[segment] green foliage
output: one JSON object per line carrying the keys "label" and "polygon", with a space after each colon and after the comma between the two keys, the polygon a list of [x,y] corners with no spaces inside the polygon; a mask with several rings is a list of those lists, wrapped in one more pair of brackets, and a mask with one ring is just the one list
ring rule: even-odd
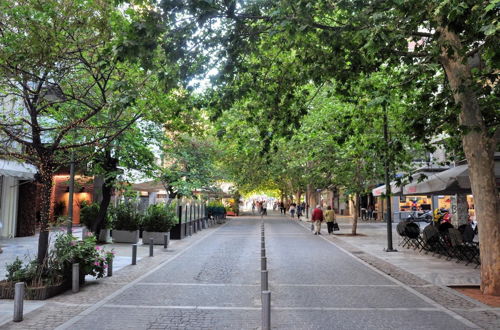
{"label": "green foliage", "polygon": [[37,262],[29,262],[24,266],[23,263],[17,256],[16,259],[11,263],[6,265],[6,280],[13,282],[22,282],[31,283],[32,279],[36,277],[37,271]]}
{"label": "green foliage", "polygon": [[211,140],[207,138],[203,139],[199,137],[191,136],[184,134],[180,134],[174,138],[164,146],[164,167],[160,169],[158,176],[172,198],[176,196],[191,196],[193,190],[208,187],[214,182],[217,177],[217,172],[214,166],[214,162],[217,157],[217,150],[215,149]]}
{"label": "green foliage", "polygon": [[80,222],[88,228],[93,228],[94,221],[96,220],[99,210],[99,204],[95,203],[91,203],[90,205],[87,201],[83,201],[80,206]]}
{"label": "green foliage", "polygon": [[72,264],[77,263],[80,265],[80,273],[87,275],[91,275],[101,279],[104,276],[108,263],[113,257],[113,253],[104,251],[101,247],[96,245],[97,242],[95,236],[89,235],[79,242],[74,236],[66,234],[61,234],[56,237],[53,251],[54,255],[60,263],[64,274],[71,273]]}
{"label": "green foliage", "polygon": [[210,201],[207,205],[207,210],[208,216],[221,216],[225,214],[225,210],[226,210],[224,206],[221,202],[217,201]]}
{"label": "green foliage", "polygon": [[109,210],[112,221],[112,228],[118,230],[122,230],[133,231],[138,230],[142,220],[142,216],[137,212],[135,205],[130,202],[126,203],[122,203],[114,207]]}
{"label": "green foliage", "polygon": [[152,232],[169,232],[174,225],[178,222],[175,206],[173,205],[155,204],[151,204],[148,208],[143,218],[142,223],[142,227],[145,231]]}
{"label": "green foliage", "polygon": [[64,234],[59,234],[56,238],[52,248],[50,250],[44,264],[41,267],[36,260],[29,261],[25,264],[18,258],[11,263],[6,265],[6,280],[12,282],[24,282],[29,286],[53,285],[60,284],[63,280],[70,281],[71,277],[72,263],[79,263],[81,273],[85,275],[91,275],[100,278],[104,276],[107,267],[114,257],[114,252],[110,251],[104,251],[101,247],[97,246],[95,237],[91,235],[78,242],[75,236]]}

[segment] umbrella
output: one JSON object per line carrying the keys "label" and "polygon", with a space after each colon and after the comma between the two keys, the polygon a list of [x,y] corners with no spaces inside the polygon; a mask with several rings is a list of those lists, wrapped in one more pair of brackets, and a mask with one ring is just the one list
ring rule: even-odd
{"label": "umbrella", "polygon": [[[448,195],[461,193],[470,194],[471,192],[471,188],[468,165],[461,165],[439,173],[430,176],[422,182],[414,182],[403,187],[403,195],[424,195],[429,194]],[[495,172],[497,187],[500,186],[500,161],[495,161]]]}

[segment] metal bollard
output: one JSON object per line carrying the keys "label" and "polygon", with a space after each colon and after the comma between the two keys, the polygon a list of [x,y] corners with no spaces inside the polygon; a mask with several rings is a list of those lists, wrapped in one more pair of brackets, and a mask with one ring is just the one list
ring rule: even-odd
{"label": "metal bollard", "polygon": [[153,257],[154,249],[154,238],[150,238],[149,241],[149,256],[152,257]]}
{"label": "metal bollard", "polygon": [[262,291],[262,297],[261,295],[262,305],[262,329],[265,330],[270,330],[271,328],[271,292],[269,291]]}
{"label": "metal bollard", "polygon": [[164,234],[164,249],[167,249],[168,248],[169,240],[169,234]]}
{"label": "metal bollard", "polygon": [[113,274],[113,259],[110,259],[107,265],[108,266],[107,269],[107,277],[111,277]]}
{"label": "metal bollard", "polygon": [[265,249],[265,241],[262,241],[261,244],[261,249]]}
{"label": "metal bollard", "polygon": [[137,259],[137,244],[132,244],[132,265],[136,265]]}
{"label": "metal bollard", "polygon": [[267,291],[268,289],[268,271],[266,270],[262,270],[261,273],[261,291]]}
{"label": "metal bollard", "polygon": [[263,248],[261,250],[261,257],[266,257],[266,250],[267,249]]}
{"label": "metal bollard", "polygon": [[80,276],[79,271],[79,265],[80,264],[76,263],[72,265],[72,292],[75,293],[79,292],[79,280]]}
{"label": "metal bollard", "polygon": [[261,270],[267,270],[267,258],[265,257],[261,257]]}
{"label": "metal bollard", "polygon": [[13,321],[16,322],[21,322],[23,319],[24,294],[25,288],[25,283],[23,282],[19,282],[15,284],[14,305],[14,310]]}

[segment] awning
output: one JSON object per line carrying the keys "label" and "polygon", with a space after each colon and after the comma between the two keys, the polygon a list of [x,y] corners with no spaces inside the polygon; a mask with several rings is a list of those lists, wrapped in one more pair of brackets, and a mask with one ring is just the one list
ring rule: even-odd
{"label": "awning", "polygon": [[[412,175],[412,182],[418,182],[420,178],[424,175],[426,177],[428,177],[436,173],[436,171],[442,171],[445,169],[441,168],[425,168],[416,173]],[[404,194],[402,190],[402,187],[397,185],[396,181],[392,181],[394,182],[391,182],[391,194],[394,195],[399,196]],[[383,185],[372,190],[372,194],[376,197],[381,195],[386,194],[386,187],[387,186]]]}
{"label": "awning", "polygon": [[33,180],[34,176],[37,172],[37,168],[35,166],[25,163],[21,163],[16,161],[10,160],[0,160],[0,175],[7,176],[15,177],[19,179],[26,180]]}
{"label": "awning", "polygon": [[132,189],[138,191],[156,192],[160,191],[165,190],[165,189],[164,185],[160,182],[154,181],[148,181],[146,182],[132,184]]}
{"label": "awning", "polygon": [[[430,176],[425,180],[419,183],[414,183],[404,186],[403,195],[425,195],[429,194],[448,195],[460,193],[471,194],[471,187],[469,175],[468,165],[461,165],[450,169]],[[497,188],[500,188],[500,161],[495,161],[495,172]]]}

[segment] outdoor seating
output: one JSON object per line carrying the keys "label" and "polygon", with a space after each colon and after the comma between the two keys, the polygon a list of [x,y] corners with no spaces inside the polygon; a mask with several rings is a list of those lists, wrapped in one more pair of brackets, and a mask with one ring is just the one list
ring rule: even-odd
{"label": "outdoor seating", "polygon": [[476,267],[480,264],[479,251],[479,247],[477,243],[473,241],[475,234],[471,225],[461,226],[460,230],[453,227],[450,223],[442,224],[439,226],[429,225],[425,227],[421,233],[418,224],[410,222],[400,222],[397,227],[397,232],[404,240],[399,244],[407,248],[419,249],[419,252],[425,251],[425,254],[432,252],[433,256],[436,255],[440,258],[445,255],[446,260],[457,259],[457,263],[463,260],[467,265],[471,263],[475,263]]}
{"label": "outdoor seating", "polygon": [[404,228],[406,236],[407,237],[409,241],[411,246],[413,246],[414,250],[417,249],[421,249],[424,245],[423,241],[420,235],[420,228],[418,224],[413,222],[411,222],[406,224],[405,228]]}
{"label": "outdoor seating", "polygon": [[403,221],[399,222],[396,228],[396,229],[398,233],[402,238],[402,240],[399,244],[400,246],[407,247],[407,246],[410,242],[410,238],[407,235],[405,229],[406,225],[410,222],[406,221]]}

